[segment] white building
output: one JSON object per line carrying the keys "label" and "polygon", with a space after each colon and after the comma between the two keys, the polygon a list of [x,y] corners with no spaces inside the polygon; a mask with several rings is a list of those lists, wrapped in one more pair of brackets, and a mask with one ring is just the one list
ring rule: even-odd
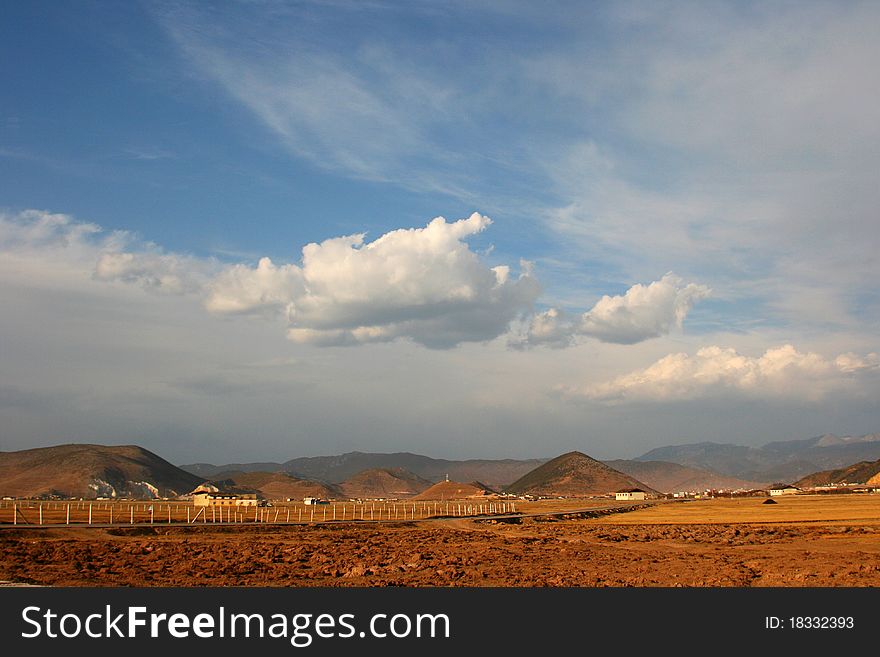
{"label": "white building", "polygon": [[779,496],[793,494],[800,492],[798,488],[790,485],[784,484],[775,484],[770,487],[769,492],[770,496]]}
{"label": "white building", "polygon": [[615,499],[618,501],[622,501],[645,500],[647,497],[647,493],[639,488],[628,488],[615,492]]}
{"label": "white building", "polygon": [[260,506],[260,501],[256,494],[241,494],[200,492],[193,495],[193,502],[194,506],[233,506],[237,507],[248,506]]}

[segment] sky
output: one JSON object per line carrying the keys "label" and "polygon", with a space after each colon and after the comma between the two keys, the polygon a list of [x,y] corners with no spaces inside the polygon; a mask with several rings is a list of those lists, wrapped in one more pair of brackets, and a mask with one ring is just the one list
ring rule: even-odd
{"label": "sky", "polygon": [[4,5],[0,33],[0,451],[76,442],[141,445],[176,463],[264,461],[356,451],[408,451],[439,458],[548,458],[575,448],[599,459],[630,458],[664,445],[710,441],[759,446],[769,441],[880,432],[880,185],[879,4],[868,2],[432,2],[243,0],[236,2],[15,2]]}

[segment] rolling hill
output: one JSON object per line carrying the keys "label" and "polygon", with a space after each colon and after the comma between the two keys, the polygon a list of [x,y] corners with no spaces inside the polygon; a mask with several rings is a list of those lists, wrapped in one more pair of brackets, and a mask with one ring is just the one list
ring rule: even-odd
{"label": "rolling hill", "polygon": [[346,498],[407,498],[417,494],[431,487],[432,483],[402,468],[375,468],[360,472],[342,482],[339,487]]}
{"label": "rolling hill", "polygon": [[875,461],[863,461],[844,468],[827,470],[813,473],[797,481],[794,485],[800,488],[806,488],[810,487],[844,483],[857,484],[865,484],[880,474],[880,460]]}
{"label": "rolling hill", "polygon": [[272,500],[282,500],[291,499],[300,500],[305,497],[336,498],[341,497],[342,493],[338,487],[322,483],[298,478],[283,472],[233,472],[220,473],[211,481],[222,490],[250,490],[260,493],[264,498]]}
{"label": "rolling hill", "polygon": [[661,492],[668,493],[683,491],[701,491],[709,489],[739,490],[761,488],[765,482],[750,481],[723,475],[704,469],[689,467],[674,463],[658,461],[613,460],[604,463],[624,474],[628,475]]}
{"label": "rolling hill", "polygon": [[635,487],[653,493],[657,492],[642,482],[580,452],[574,451],[559,456],[536,468],[506,488],[505,493],[574,497],[609,494],[621,489]]}
{"label": "rolling hill", "polygon": [[468,483],[449,481],[444,480],[434,485],[415,496],[411,499],[418,500],[455,500],[481,498],[496,494],[496,493],[484,484],[476,481]]}
{"label": "rolling hill", "polygon": [[[515,460],[511,459],[491,460],[487,459],[458,461],[432,458],[410,453],[374,454],[359,452],[352,452],[344,455],[296,459],[283,463],[272,464],[271,471],[285,471],[303,479],[326,482],[330,485],[337,485],[367,470],[388,470],[403,469],[428,482],[442,481],[447,477],[456,481],[481,481],[498,491],[547,461],[547,459]],[[736,489],[757,487],[767,482],[745,480],[704,469],[659,461],[616,460],[603,462],[611,467],[638,480],[659,491],[700,490],[716,488]],[[215,478],[227,470],[243,471],[264,470],[269,464],[261,463],[218,466],[201,463],[182,467],[205,478]],[[376,489],[375,496],[382,496],[380,489]],[[352,496],[362,496],[353,491]]]}
{"label": "rolling hill", "polygon": [[204,478],[211,478],[224,471],[284,471],[301,478],[338,484],[366,470],[401,468],[430,482],[442,481],[447,477],[459,481],[479,480],[487,482],[490,486],[499,488],[519,478],[545,461],[541,459],[518,460],[512,459],[483,459],[457,460],[437,459],[407,452],[383,453],[350,452],[342,455],[297,458],[281,463],[265,463],[214,465],[205,463],[183,465],[182,468]]}
{"label": "rolling hill", "polygon": [[155,454],[137,446],[111,446],[84,444],[69,444],[11,452],[0,452],[0,495],[19,497],[80,497],[93,500],[97,497],[149,499],[160,497],[172,497],[190,492],[201,481],[198,477],[175,466]]}

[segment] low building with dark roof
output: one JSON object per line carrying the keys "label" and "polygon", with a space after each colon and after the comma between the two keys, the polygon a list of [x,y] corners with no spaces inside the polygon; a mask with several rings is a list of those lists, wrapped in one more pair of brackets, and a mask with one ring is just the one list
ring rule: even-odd
{"label": "low building with dark roof", "polygon": [[770,496],[779,496],[799,493],[800,489],[792,485],[781,483],[771,484],[769,491]]}

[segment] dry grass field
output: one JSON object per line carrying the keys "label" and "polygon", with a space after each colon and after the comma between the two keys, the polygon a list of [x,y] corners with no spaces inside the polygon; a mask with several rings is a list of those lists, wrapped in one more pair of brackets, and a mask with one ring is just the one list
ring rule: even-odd
{"label": "dry grass field", "polygon": [[776,504],[762,504],[766,498],[721,498],[668,503],[610,517],[606,522],[626,525],[639,524],[772,523],[806,523],[843,524],[852,522],[880,524],[880,495],[842,495],[792,495],[773,498]]}
{"label": "dry grass field", "polygon": [[[880,495],[790,496],[768,506],[759,498],[671,502],[630,512],[592,518],[523,517],[514,523],[460,518],[373,523],[356,521],[279,525],[261,523],[42,529],[17,527],[0,531],[0,580],[63,586],[658,586],[738,587],[759,586],[880,586]],[[580,509],[606,500],[547,500],[523,505],[522,512]]]}

